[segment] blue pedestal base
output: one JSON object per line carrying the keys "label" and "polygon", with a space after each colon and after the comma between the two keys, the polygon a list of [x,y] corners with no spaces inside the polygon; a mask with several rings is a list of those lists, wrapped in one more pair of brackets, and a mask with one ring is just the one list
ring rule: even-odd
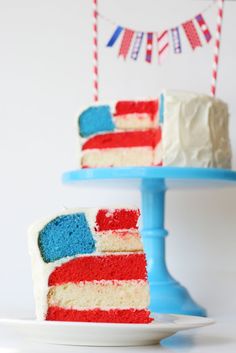
{"label": "blue pedestal base", "polygon": [[151,312],[164,313],[168,313],[188,315],[203,316],[207,316],[206,310],[197,304],[191,297],[187,290],[174,280],[163,283],[154,282],[150,284],[151,290],[151,296],[152,298],[150,308]]}

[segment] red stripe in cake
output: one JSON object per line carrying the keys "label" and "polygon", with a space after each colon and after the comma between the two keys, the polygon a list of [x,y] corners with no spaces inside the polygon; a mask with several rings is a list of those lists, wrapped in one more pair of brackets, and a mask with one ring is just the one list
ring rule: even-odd
{"label": "red stripe in cake", "polygon": [[114,230],[133,229],[137,229],[138,227],[137,223],[140,215],[140,211],[138,210],[134,210],[118,209],[112,212],[108,212],[110,211],[106,209],[102,209],[98,211],[96,218],[96,231],[105,231]]}
{"label": "red stripe in cake", "polygon": [[149,317],[150,313],[149,311],[144,309],[140,310],[136,309],[120,309],[100,310],[102,309],[83,310],[65,309],[58,307],[49,307],[47,313],[46,320],[67,321],[85,322],[122,323],[149,323],[153,321],[153,319]]}
{"label": "red stripe in cake", "polygon": [[154,101],[121,101],[117,102],[116,106],[115,107],[115,113],[114,115],[118,117],[120,115],[130,114],[137,113],[145,113],[149,114],[152,119],[154,119],[157,113],[158,109],[158,101],[156,100]]}
{"label": "red stripe in cake", "polygon": [[108,280],[147,280],[146,265],[146,259],[143,253],[138,254],[118,255],[94,256],[82,256],[69,261],[56,268],[51,274],[48,282],[49,286],[72,282],[77,283],[81,281]]}
{"label": "red stripe in cake", "polygon": [[118,148],[141,147],[146,146],[151,147],[154,149],[161,140],[161,128],[157,128],[155,129],[151,129],[144,131],[115,132],[113,133],[100,134],[92,137],[86,141],[82,147],[83,150],[90,149],[95,149]]}

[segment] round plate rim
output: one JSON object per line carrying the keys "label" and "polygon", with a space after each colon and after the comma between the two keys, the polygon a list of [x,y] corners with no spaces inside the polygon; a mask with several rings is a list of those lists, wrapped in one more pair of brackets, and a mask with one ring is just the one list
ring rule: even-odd
{"label": "round plate rim", "polygon": [[[206,317],[194,316],[190,315],[170,314],[155,314],[158,315],[164,315],[171,316],[177,319],[187,319],[188,322],[161,322],[155,321],[150,324],[141,324],[103,323],[75,322],[53,321],[41,321],[34,319],[12,318],[0,318],[0,324],[13,325],[22,324],[38,326],[55,326],[68,327],[82,327],[111,328],[124,329],[124,328],[132,330],[133,329],[144,329],[151,330],[149,329],[160,330],[170,330],[172,331],[177,330],[177,331],[205,326],[207,326],[215,323],[214,319]],[[191,324],[191,319],[193,321]]]}

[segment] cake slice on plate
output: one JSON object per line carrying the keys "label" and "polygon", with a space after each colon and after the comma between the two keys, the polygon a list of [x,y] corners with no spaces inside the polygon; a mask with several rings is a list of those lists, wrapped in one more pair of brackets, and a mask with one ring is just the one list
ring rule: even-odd
{"label": "cake slice on plate", "polygon": [[147,279],[146,260],[138,230],[139,210],[135,209],[77,209],[64,212],[32,226],[29,233],[29,246],[32,263],[34,289],[36,304],[36,314],[38,319],[47,320],[90,322],[137,323],[150,323],[152,319],[148,310],[149,300],[149,287]]}

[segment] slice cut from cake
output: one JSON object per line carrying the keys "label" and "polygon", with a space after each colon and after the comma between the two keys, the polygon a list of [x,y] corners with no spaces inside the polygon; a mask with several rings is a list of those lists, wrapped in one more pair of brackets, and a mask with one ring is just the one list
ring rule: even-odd
{"label": "slice cut from cake", "polygon": [[69,210],[32,226],[29,235],[29,244],[32,266],[37,318],[45,320],[96,322],[133,323],[148,323],[152,321],[148,308],[149,302],[149,287],[147,279],[146,260],[138,230],[139,210],[135,209],[80,209],[76,210]]}
{"label": "slice cut from cake", "polygon": [[151,100],[149,101],[118,101],[113,107],[108,105],[95,105],[83,111],[78,120],[79,132],[82,139],[81,156],[81,164],[83,168],[130,166],[142,165],[145,166],[161,164],[161,130],[158,126],[158,100]]}
{"label": "slice cut from cake", "polygon": [[120,101],[109,104],[96,104],[86,109],[79,115],[78,122],[80,141],[80,167],[85,168],[110,167],[145,166],[210,167],[230,169],[231,165],[231,151],[228,127],[228,106],[219,99],[200,94],[170,90],[161,94],[160,105],[158,99],[142,101]]}

